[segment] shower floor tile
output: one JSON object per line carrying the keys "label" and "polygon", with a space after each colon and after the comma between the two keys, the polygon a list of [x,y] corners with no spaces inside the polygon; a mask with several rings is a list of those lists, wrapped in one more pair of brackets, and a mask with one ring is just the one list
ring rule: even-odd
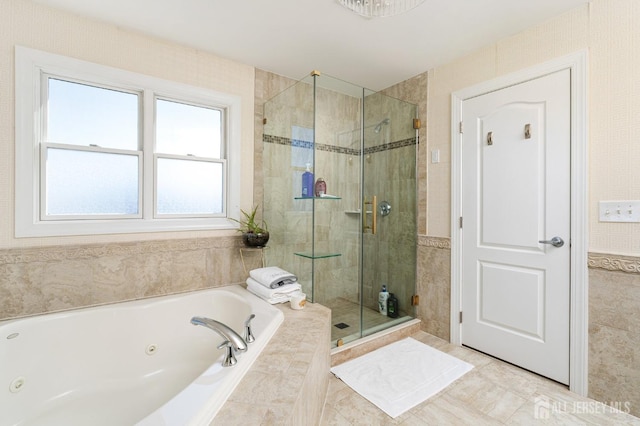
{"label": "shower floor tile", "polygon": [[[331,327],[332,331],[331,341],[334,342],[339,339],[343,339],[354,334],[360,334],[360,308],[358,304],[342,298],[337,298],[322,304],[332,310],[332,324],[336,325],[341,323],[348,324],[347,328],[340,328],[336,326]],[[380,326],[386,323],[395,321],[396,319],[390,318],[381,314],[376,310],[365,307],[363,309],[363,326],[365,330]]]}

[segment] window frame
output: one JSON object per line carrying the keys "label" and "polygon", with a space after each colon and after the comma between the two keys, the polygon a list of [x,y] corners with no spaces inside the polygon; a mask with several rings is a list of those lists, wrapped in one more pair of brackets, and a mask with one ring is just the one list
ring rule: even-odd
{"label": "window frame", "polygon": [[[241,98],[237,96],[170,81],[20,46],[15,47],[15,91],[16,95],[15,160],[15,233],[17,238],[33,237],[197,230],[232,229],[238,227],[228,218],[236,218],[240,203],[241,155]],[[140,211],[141,217],[96,218],[79,219],[66,216],[61,220],[41,219],[41,208],[44,192],[41,158],[47,147],[67,146],[62,144],[45,143],[43,132],[46,109],[42,105],[45,76],[139,94],[141,151]],[[156,98],[220,109],[223,113],[221,159],[225,164],[223,175],[223,214],[207,217],[198,217],[165,215],[155,217],[155,111],[154,107]],[[87,150],[93,148],[73,145],[72,149]],[[111,151],[100,147],[100,151]]]}

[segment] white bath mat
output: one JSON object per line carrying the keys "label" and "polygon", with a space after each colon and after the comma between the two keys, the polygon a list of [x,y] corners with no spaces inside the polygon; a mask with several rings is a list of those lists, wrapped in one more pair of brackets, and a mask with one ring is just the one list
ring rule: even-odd
{"label": "white bath mat", "polygon": [[393,418],[397,417],[440,391],[472,369],[474,366],[422,343],[412,338],[406,338],[339,365],[331,368],[331,372],[353,389]]}

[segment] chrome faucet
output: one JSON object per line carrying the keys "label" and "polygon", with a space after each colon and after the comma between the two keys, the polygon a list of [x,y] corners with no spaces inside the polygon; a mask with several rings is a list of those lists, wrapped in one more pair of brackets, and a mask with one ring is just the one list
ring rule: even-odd
{"label": "chrome faucet", "polygon": [[190,322],[194,325],[200,325],[210,329],[220,335],[225,341],[218,347],[219,349],[227,347],[227,355],[222,365],[226,366],[234,365],[236,361],[234,356],[234,352],[245,352],[248,348],[247,344],[244,339],[233,330],[231,328],[220,322],[206,317],[193,317]]}

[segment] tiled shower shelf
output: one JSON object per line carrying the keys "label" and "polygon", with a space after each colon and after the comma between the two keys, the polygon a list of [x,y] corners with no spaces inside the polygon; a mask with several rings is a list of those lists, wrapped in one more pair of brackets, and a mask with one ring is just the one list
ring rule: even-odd
{"label": "tiled shower shelf", "polygon": [[328,196],[324,197],[296,197],[293,199],[298,200],[341,200],[341,198],[340,197],[332,196]]}
{"label": "tiled shower shelf", "polygon": [[341,253],[323,253],[317,252],[319,253],[309,252],[295,252],[294,254],[301,257],[312,259],[319,259],[335,257],[341,256]]}

